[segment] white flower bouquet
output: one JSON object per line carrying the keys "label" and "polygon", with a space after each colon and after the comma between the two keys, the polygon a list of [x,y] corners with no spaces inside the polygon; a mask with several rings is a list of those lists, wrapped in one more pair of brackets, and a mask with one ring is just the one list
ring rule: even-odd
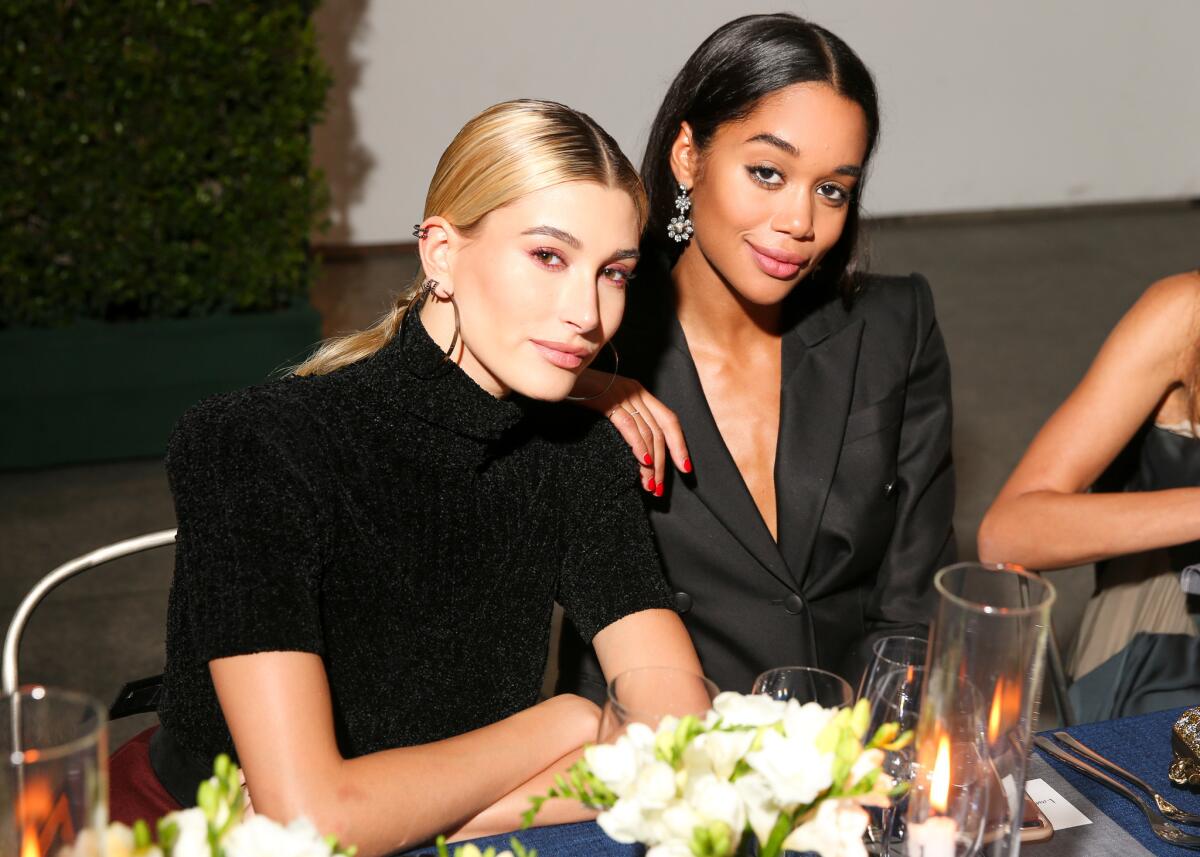
{"label": "white flower bouquet", "polygon": [[547,798],[572,798],[601,811],[597,822],[609,837],[621,843],[642,843],[650,847],[645,857],[725,857],[747,853],[756,839],[760,857],[777,857],[784,851],[812,852],[827,857],[858,857],[867,855],[862,838],[869,819],[863,805],[885,806],[903,791],[881,769],[885,751],[901,749],[912,737],[887,723],[868,739],[869,711],[865,699],[852,709],[825,709],[814,703],[781,702],[764,695],[721,693],[705,717],[664,717],[656,730],[634,722],[611,744],[593,745],[547,795],[536,797],[524,820],[528,826]]}
{"label": "white flower bouquet", "polygon": [[[224,754],[215,759],[214,776],[199,785],[196,807],[167,814],[156,823],[156,838],[145,821],[137,821],[132,828],[120,823],[110,823],[100,843],[91,831],[82,831],[75,845],[61,857],[220,857],[354,857],[357,848],[340,846],[335,837],[320,835],[307,819],[299,819],[285,826],[257,813],[248,813],[246,796],[241,787],[240,769]],[[482,851],[473,844],[455,847],[454,857],[515,857],[537,857],[536,850],[525,848],[514,838],[511,842],[513,850],[496,853],[494,847]],[[444,838],[439,836],[436,846],[439,857],[450,857]]]}

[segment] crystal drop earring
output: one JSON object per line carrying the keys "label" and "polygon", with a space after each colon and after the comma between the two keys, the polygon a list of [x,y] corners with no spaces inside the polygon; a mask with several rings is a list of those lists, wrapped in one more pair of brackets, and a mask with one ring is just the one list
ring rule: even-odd
{"label": "crystal drop earring", "polygon": [[677,243],[689,240],[694,232],[693,222],[687,215],[692,205],[688,189],[684,184],[679,184],[679,192],[674,202],[679,214],[670,220],[667,229],[667,235]]}

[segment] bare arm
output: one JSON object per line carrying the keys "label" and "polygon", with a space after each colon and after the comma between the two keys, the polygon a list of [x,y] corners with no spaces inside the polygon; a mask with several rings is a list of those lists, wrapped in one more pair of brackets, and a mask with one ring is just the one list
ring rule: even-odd
{"label": "bare arm", "polygon": [[1080,384],[1042,428],[982,521],[978,536],[979,553],[983,560],[1012,562],[1038,569],[1053,569],[1200,539],[1200,488],[1124,493],[1084,494],[1140,427],[1181,384],[1187,375],[1197,339],[1196,318],[1200,300],[1200,276],[1188,274],[1168,278],[1152,286],[1114,329]]}
{"label": "bare arm", "polygon": [[427,841],[439,832],[453,830],[595,736],[597,717],[595,706],[579,697],[559,696],[489,726],[430,744],[384,751],[349,760],[342,758],[336,744],[330,691],[321,658],[301,652],[266,652],[211,661],[210,668],[220,703],[238,751],[256,811],[284,822],[304,814],[324,833],[335,833],[344,841],[358,846],[363,857],[390,853]]}
{"label": "bare arm", "polygon": [[[593,641],[607,680],[627,670],[647,666],[668,666],[699,674],[703,674],[692,643],[681,620],[672,610],[653,609],[633,613],[607,626],[597,634]],[[471,820],[453,835],[452,839],[475,838],[517,829],[521,822],[521,816],[529,807],[529,798],[545,794],[553,784],[555,775],[567,770],[582,754],[579,748],[563,757]],[[537,816],[538,824],[557,824],[591,819],[595,813],[570,800],[559,800],[547,803]],[[696,700],[697,710],[708,708],[707,697]],[[592,734],[586,737],[585,743],[593,743],[596,737],[594,725]]]}

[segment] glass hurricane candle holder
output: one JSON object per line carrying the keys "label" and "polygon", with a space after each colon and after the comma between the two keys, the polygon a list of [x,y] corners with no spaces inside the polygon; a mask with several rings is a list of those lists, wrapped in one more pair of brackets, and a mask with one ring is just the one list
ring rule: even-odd
{"label": "glass hurricane candle holder", "polygon": [[107,826],[107,758],[106,713],[99,703],[81,694],[31,685],[0,699],[0,714],[3,718],[0,758],[4,759],[0,779],[0,854],[22,857],[49,857],[73,848],[77,854],[99,854],[100,837]]}
{"label": "glass hurricane candle holder", "polygon": [[960,563],[940,570],[934,579],[940,602],[931,629],[923,702],[916,737],[913,787],[908,806],[908,843],[910,857],[962,857],[981,852],[993,857],[1015,857],[1019,852],[1025,773],[1055,589],[1043,579],[1015,566]]}

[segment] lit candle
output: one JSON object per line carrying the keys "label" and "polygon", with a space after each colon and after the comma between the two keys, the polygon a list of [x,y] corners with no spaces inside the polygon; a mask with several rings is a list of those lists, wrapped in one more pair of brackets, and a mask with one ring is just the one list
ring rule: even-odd
{"label": "lit candle", "polygon": [[956,857],[957,828],[953,819],[945,815],[948,805],[951,774],[950,757],[950,743],[948,737],[944,735],[939,738],[936,759],[932,774],[930,790],[930,807],[933,813],[923,822],[909,826],[908,839],[911,854],[915,857]]}

